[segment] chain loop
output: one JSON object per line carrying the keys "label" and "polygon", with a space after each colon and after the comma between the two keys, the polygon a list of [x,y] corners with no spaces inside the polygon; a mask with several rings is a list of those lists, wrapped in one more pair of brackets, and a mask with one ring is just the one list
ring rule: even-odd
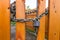
{"label": "chain loop", "polygon": [[48,14],[48,10],[47,12],[43,13],[37,17],[35,18],[23,19],[13,19],[14,21],[19,22],[26,22],[33,21],[37,19],[39,19],[39,20],[44,16]]}

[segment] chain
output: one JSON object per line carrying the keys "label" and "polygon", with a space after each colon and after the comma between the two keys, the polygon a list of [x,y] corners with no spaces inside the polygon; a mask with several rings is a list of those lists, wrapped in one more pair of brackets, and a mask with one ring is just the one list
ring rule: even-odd
{"label": "chain", "polygon": [[40,19],[44,16],[48,14],[48,11],[44,12],[46,13],[43,13],[36,18],[39,19]]}
{"label": "chain", "polygon": [[[39,19],[39,20],[44,16],[48,14],[48,13],[47,9],[45,12],[41,14],[37,17],[35,18],[23,19],[12,19],[13,21],[20,22],[24,22],[33,21],[37,19]],[[15,10],[16,6],[13,4],[15,6],[10,5],[12,6],[11,9],[11,13],[16,13],[16,8]],[[36,12],[38,10],[33,11],[29,12],[30,13]],[[26,11],[26,13],[27,13],[27,12]]]}
{"label": "chain", "polygon": [[14,21],[19,22],[26,22],[33,21],[37,19],[39,19],[39,20],[44,16],[48,14],[47,10],[46,12],[42,13],[42,14],[35,18],[23,19],[13,19]]}

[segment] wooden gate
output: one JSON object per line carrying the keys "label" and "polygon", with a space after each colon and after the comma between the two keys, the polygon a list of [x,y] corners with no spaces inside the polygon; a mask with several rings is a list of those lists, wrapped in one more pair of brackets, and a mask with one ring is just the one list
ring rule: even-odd
{"label": "wooden gate", "polygon": [[[45,36],[46,32],[45,34],[47,28],[48,32],[47,33],[48,37],[47,35],[48,40],[60,40],[60,7],[59,3],[60,5],[60,0],[49,0],[49,5],[48,9],[49,13],[48,11],[48,16],[45,16],[41,18],[40,22],[40,26],[38,32],[37,39],[35,40],[45,40],[45,39],[46,34]],[[0,0],[0,40],[10,40],[10,0]],[[25,1],[26,0],[16,0],[16,19],[25,19],[25,3],[24,5]],[[20,23],[22,22],[16,22],[16,40],[25,40],[26,37],[25,32],[26,34],[25,29],[25,22]],[[46,7],[45,9],[46,5],[46,0],[38,0],[38,15],[42,14],[43,12],[44,14]],[[46,20],[47,20],[47,21],[46,22]],[[46,25],[47,25],[47,26],[46,27]]]}
{"label": "wooden gate", "polygon": [[9,9],[10,5],[10,1],[8,0],[0,0],[0,40],[10,40],[10,7]]}

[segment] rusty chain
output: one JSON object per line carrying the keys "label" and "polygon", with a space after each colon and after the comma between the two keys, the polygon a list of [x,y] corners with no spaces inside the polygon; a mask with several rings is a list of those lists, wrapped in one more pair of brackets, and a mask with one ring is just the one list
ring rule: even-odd
{"label": "rusty chain", "polygon": [[33,21],[37,19],[39,19],[39,20],[44,16],[48,14],[48,12],[44,12],[46,13],[43,13],[37,17],[36,18],[32,18],[24,19],[13,19],[14,21],[19,22],[26,22]]}

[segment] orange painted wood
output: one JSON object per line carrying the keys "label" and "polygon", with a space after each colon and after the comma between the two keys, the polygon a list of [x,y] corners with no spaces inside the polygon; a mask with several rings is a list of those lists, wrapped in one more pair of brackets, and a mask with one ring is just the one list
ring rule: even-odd
{"label": "orange painted wood", "polygon": [[[16,0],[16,19],[25,19],[25,12],[24,1],[22,0]],[[23,22],[24,23],[18,22],[16,22],[16,40],[25,40],[25,23]]]}
{"label": "orange painted wood", "polygon": [[[29,29],[34,30],[33,23],[34,22],[29,21],[31,22],[26,22],[26,27]],[[36,16],[36,12],[31,14],[26,14],[26,18],[35,18]]]}
{"label": "orange painted wood", "polygon": [[60,7],[59,3],[60,5],[60,0],[49,0],[49,39],[47,40],[60,40],[59,38],[60,38],[59,34],[60,36]]}
{"label": "orange painted wood", "polygon": [[[37,40],[44,40],[45,38],[45,16],[41,18],[40,21],[40,26],[38,31]],[[45,6],[46,8],[45,4],[47,4],[45,2],[47,1],[43,0],[38,0],[38,15],[39,15],[45,12]]]}
{"label": "orange painted wood", "polygon": [[9,10],[10,4],[10,0],[0,0],[0,40],[10,40],[10,8]]}

